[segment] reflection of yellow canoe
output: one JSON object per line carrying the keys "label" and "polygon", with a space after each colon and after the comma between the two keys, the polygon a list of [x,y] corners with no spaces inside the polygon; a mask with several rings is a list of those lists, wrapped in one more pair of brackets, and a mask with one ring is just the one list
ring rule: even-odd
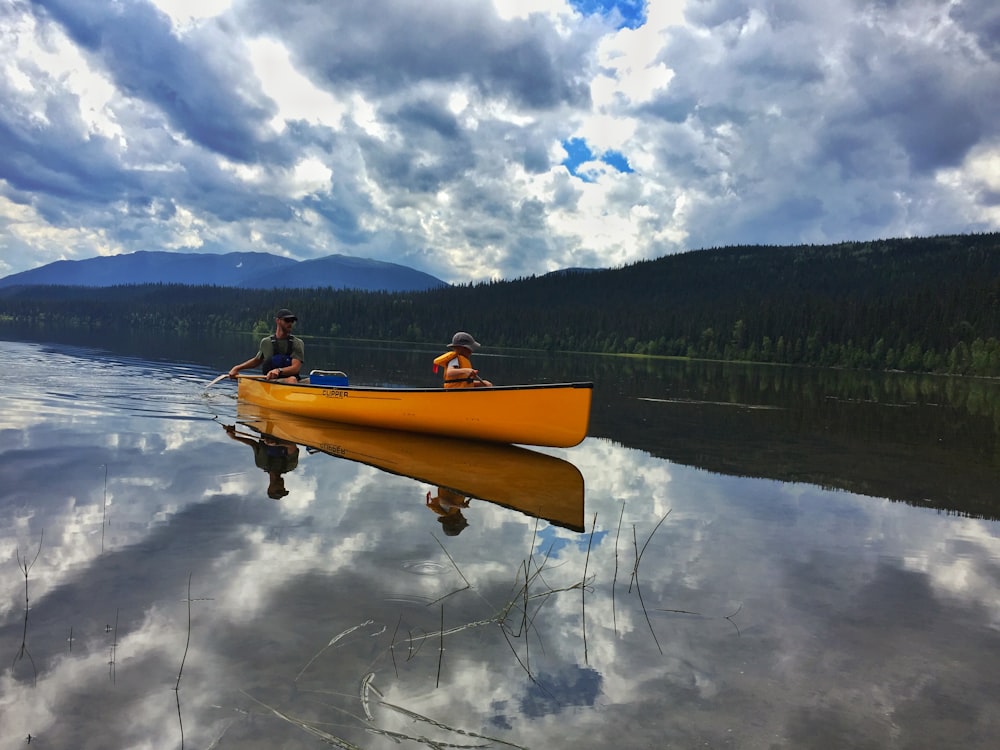
{"label": "reflection of yellow canoe", "polygon": [[239,421],[260,432],[327,453],[452,490],[461,494],[505,506],[577,531],[582,531],[584,524],[584,480],[576,466],[564,460],[524,448],[315,420],[240,403],[237,414]]}
{"label": "reflection of yellow canoe", "polygon": [[451,389],[437,388],[393,388],[319,385],[304,383],[291,384],[265,380],[262,376],[240,375],[238,382],[238,397],[242,401],[280,411],[318,419],[390,429],[441,435],[493,442],[560,447],[571,447],[582,441],[587,433],[593,385],[589,383],[550,384]]}

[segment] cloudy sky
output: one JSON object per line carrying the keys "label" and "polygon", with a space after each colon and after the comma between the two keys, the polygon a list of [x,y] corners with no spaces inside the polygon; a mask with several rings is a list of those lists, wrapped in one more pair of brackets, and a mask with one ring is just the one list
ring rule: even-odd
{"label": "cloudy sky", "polygon": [[995,0],[563,0],[281,0],[0,0],[0,277],[59,260],[150,250],[197,252],[265,251],[302,260],[337,253],[403,263],[455,283],[531,275],[571,266],[608,267],[692,249],[740,243],[793,244],[1000,229],[1000,7]]}

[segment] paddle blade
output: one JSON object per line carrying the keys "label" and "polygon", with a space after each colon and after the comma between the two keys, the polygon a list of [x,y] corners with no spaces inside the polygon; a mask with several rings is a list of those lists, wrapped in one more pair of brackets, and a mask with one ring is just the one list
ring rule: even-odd
{"label": "paddle blade", "polygon": [[209,383],[205,387],[205,391],[206,390],[224,379],[228,378],[228,373],[223,373],[214,379]]}

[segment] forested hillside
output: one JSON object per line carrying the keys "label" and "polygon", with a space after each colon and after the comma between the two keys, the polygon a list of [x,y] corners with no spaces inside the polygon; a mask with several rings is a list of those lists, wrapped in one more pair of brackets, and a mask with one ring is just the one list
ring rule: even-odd
{"label": "forested hillside", "polygon": [[793,247],[744,246],[688,252],[611,270],[571,272],[413,293],[390,293],[323,290],[249,290],[165,285],[116,287],[102,290],[58,287],[24,287],[0,293],[0,317],[11,323],[187,331],[270,329],[272,310],[287,305],[300,317],[299,334],[445,344],[456,329],[468,329],[492,348],[511,347],[743,360],[860,368],[1000,376],[1000,233]]}

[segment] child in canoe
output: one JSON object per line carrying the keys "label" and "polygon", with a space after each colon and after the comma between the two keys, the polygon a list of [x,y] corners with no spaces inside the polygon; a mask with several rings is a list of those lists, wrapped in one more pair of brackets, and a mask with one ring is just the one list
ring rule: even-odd
{"label": "child in canoe", "polygon": [[492,387],[492,383],[480,377],[477,370],[473,368],[471,361],[471,354],[481,346],[472,335],[463,331],[454,334],[452,341],[448,346],[449,351],[434,359],[434,373],[440,368],[444,368],[444,388]]}

